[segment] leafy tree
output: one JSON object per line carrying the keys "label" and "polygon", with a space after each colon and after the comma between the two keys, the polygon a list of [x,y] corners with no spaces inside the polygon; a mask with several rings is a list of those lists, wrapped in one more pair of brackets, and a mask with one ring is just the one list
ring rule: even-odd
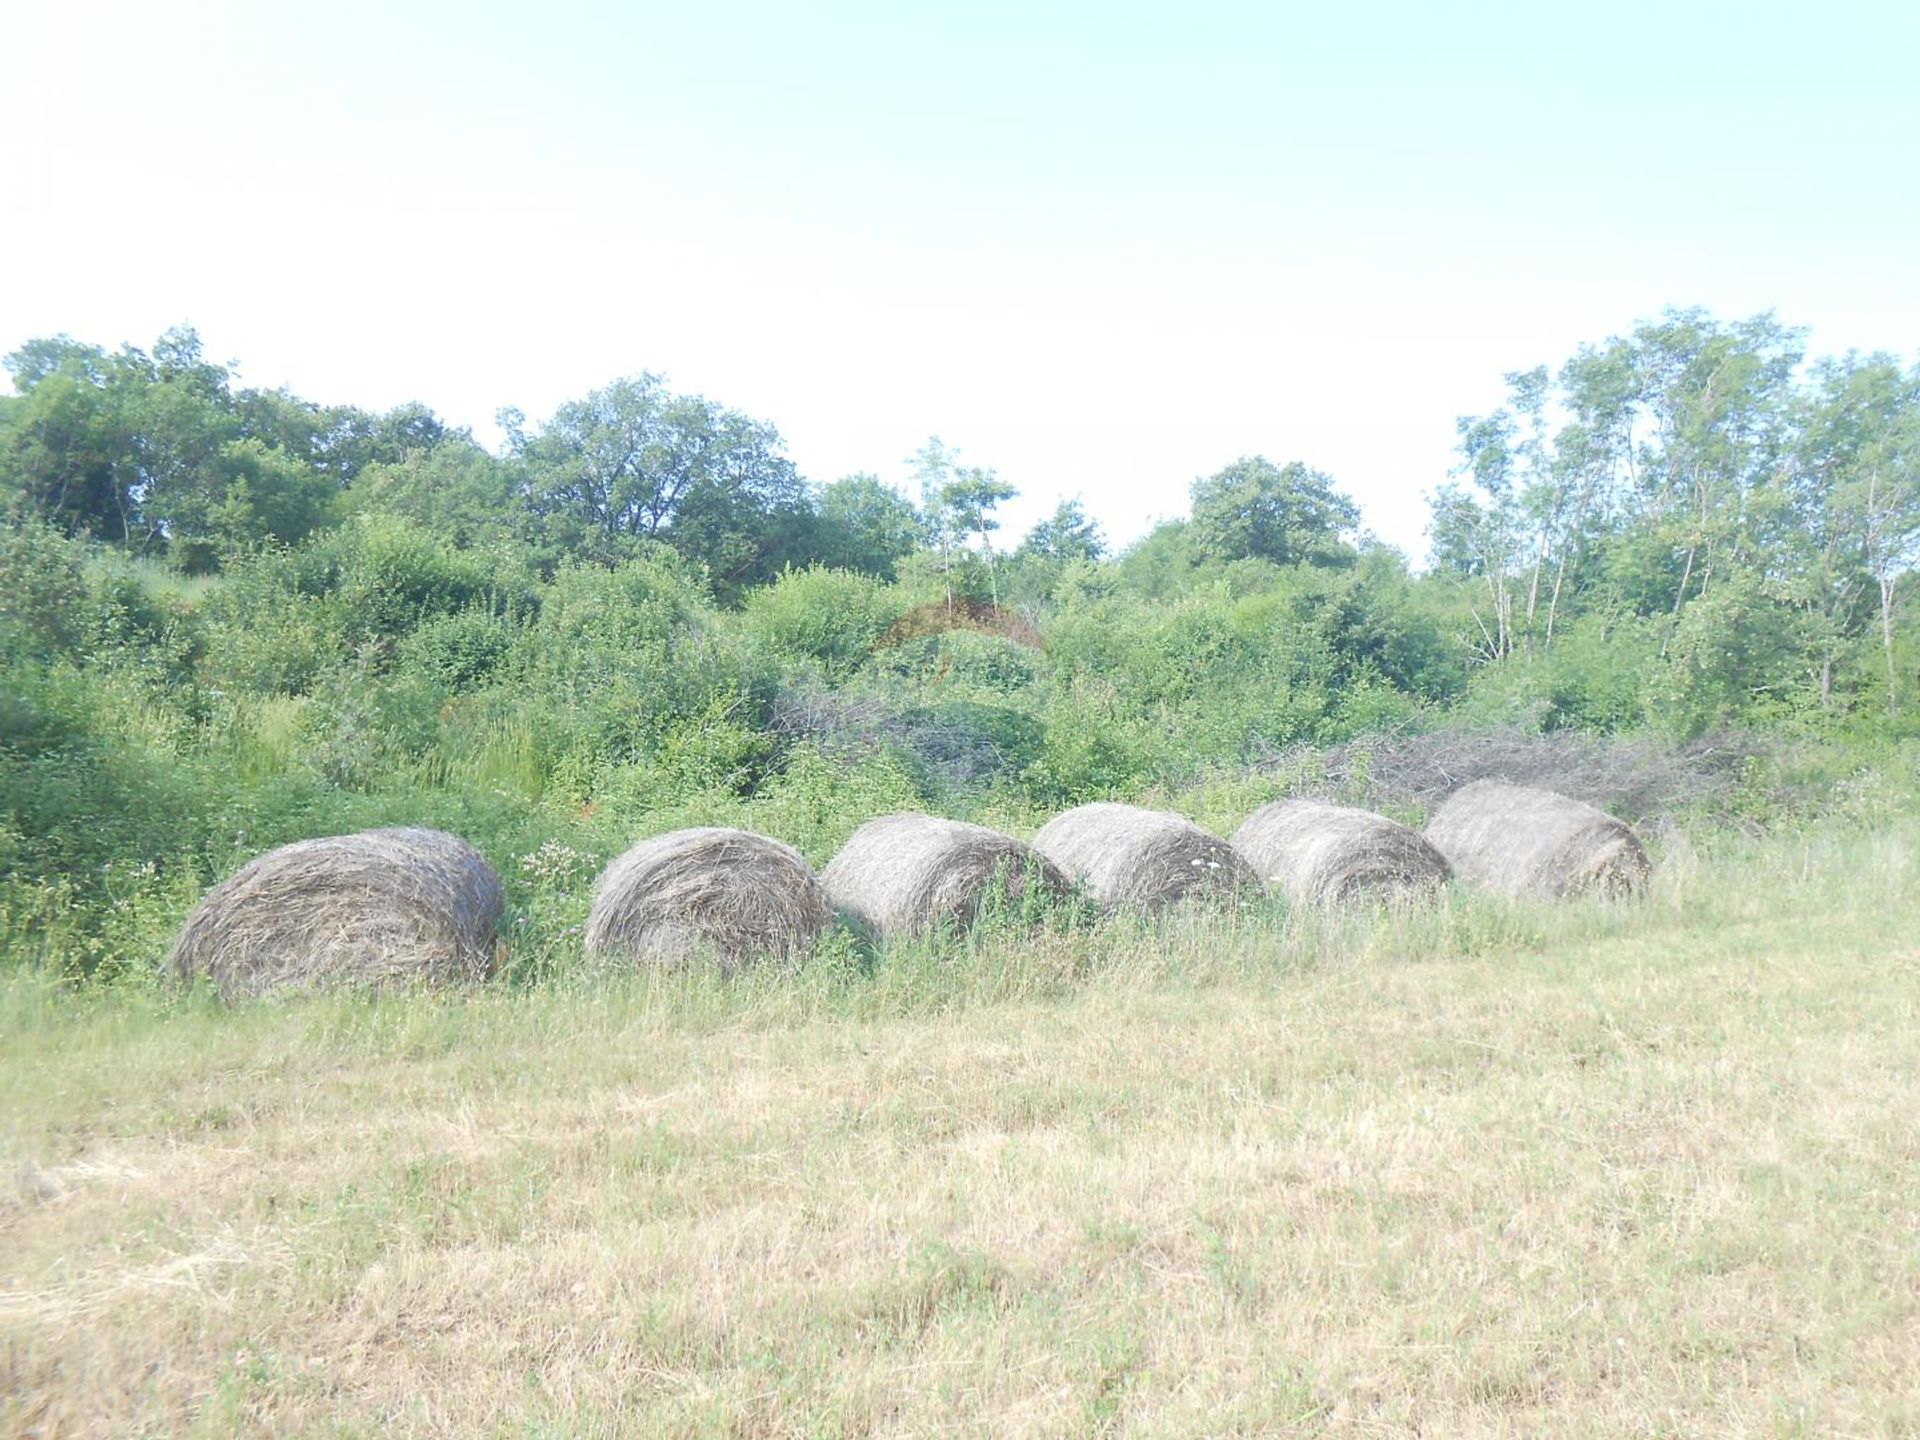
{"label": "leafy tree", "polygon": [[926,540],[927,528],[923,518],[909,500],[871,474],[861,473],[830,483],[821,489],[815,507],[817,519],[811,546],[820,564],[894,580],[898,563],[919,548]]}
{"label": "leafy tree", "polygon": [[1906,373],[1891,356],[1848,357],[1816,366],[1813,390],[1801,399],[1792,457],[1793,522],[1782,537],[1798,543],[1823,638],[1822,700],[1830,704],[1834,656],[1839,639],[1855,626],[1857,603],[1870,585],[1875,593],[1890,715],[1898,711],[1898,673],[1895,661],[1894,621],[1901,580],[1920,559],[1920,369]]}
{"label": "leafy tree", "polygon": [[379,414],[352,407],[332,407],[323,412],[326,424],[313,458],[316,464],[335,476],[342,487],[350,486],[371,464],[398,464],[414,454],[432,451],[447,442],[473,444],[467,431],[450,429],[428,406],[412,401]]}
{"label": "leafy tree", "polygon": [[121,360],[130,385],[124,409],[131,438],[141,547],[167,548],[186,569],[215,568],[221,558],[257,541],[295,542],[323,525],[335,488],[330,478],[278,446],[248,435],[229,392],[226,368],[205,361],[197,335],[179,329],[164,335],[149,358],[130,351]]}
{"label": "leafy tree", "polygon": [[1567,561],[1567,550],[1554,544],[1565,523],[1564,488],[1549,457],[1544,412],[1550,386],[1545,367],[1506,375],[1513,404],[1484,417],[1463,417],[1457,425],[1462,462],[1453,479],[1435,493],[1430,534],[1437,566],[1472,580],[1486,605],[1472,607],[1481,655],[1490,660],[1502,659],[1523,644],[1531,652],[1542,595],[1542,577],[1554,560],[1542,646],[1550,645]]}
{"label": "leafy tree", "polygon": [[936,435],[907,459],[921,495],[920,509],[929,544],[944,556],[957,538],[952,532],[951,519],[943,500],[943,492],[958,464],[958,453]]}
{"label": "leafy tree", "polygon": [[205,530],[228,554],[260,539],[292,544],[320,529],[329,521],[335,491],[326,478],[287,454],[256,439],[244,438],[225,442],[218,455],[219,498],[207,512]]}
{"label": "leafy tree", "polygon": [[8,402],[0,422],[0,476],[6,487],[41,515],[69,529],[131,543],[136,549],[168,552],[191,569],[218,563],[219,554],[264,540],[295,541],[325,522],[334,484],[302,456],[301,403],[283,395],[248,411],[234,403],[226,368],[206,361],[198,336],[188,328],[166,331],[148,354],[128,346],[114,355],[61,337],[30,342],[7,361],[21,395]]}
{"label": "leafy tree", "polygon": [[1015,497],[1018,491],[991,469],[982,467],[963,467],[954,469],[952,477],[941,491],[941,503],[952,527],[960,533],[976,535],[984,552],[991,552],[991,534],[999,529],[999,522],[993,513],[1001,503]]}
{"label": "leafy tree", "polygon": [[121,483],[120,461],[126,447],[119,420],[104,391],[85,377],[56,371],[21,380],[22,367],[11,367],[24,393],[0,400],[0,489],[25,510],[70,533],[90,534],[103,539],[120,540],[127,536],[131,498]]}
{"label": "leafy tree", "polygon": [[998,585],[990,536],[1000,526],[994,510],[1019,492],[989,468],[959,465],[959,453],[935,435],[910,460],[923,495],[922,511],[951,607],[955,590],[953,577],[959,566],[959,551],[968,535],[977,536],[987,564],[989,585],[996,605],[998,601]]}
{"label": "leafy tree", "polygon": [[1804,613],[1785,605],[1776,585],[1752,569],[1724,570],[1717,582],[1705,593],[1683,607],[1678,624],[1667,629],[1659,655],[1642,659],[1648,674],[1648,718],[1654,726],[1684,739],[1745,719],[1773,718],[1793,709],[1797,694],[1812,699],[1802,685],[1807,644]]}
{"label": "leafy tree", "polygon": [[1125,552],[1119,559],[1118,569],[1126,587],[1150,598],[1157,598],[1172,594],[1191,583],[1198,562],[1189,520],[1177,519],[1162,522]]}
{"label": "leafy tree", "polygon": [[31,339],[6,358],[5,365],[17,389],[24,394],[54,375],[62,375],[98,387],[105,386],[112,372],[112,359],[102,347],[75,341],[69,336],[63,335]]}
{"label": "leafy tree", "polygon": [[1672,617],[1710,585],[1716,566],[1752,566],[1751,498],[1773,478],[1781,448],[1786,390],[1800,358],[1798,336],[1767,315],[1723,326],[1699,310],[1670,311],[1658,323],[1638,327],[1631,339],[1640,400],[1654,431],[1635,459],[1634,472],[1645,533],[1680,559],[1680,573],[1673,582]]}
{"label": "leafy tree", "polygon": [[248,390],[239,391],[232,400],[244,434],[281,450],[330,477],[337,489],[346,490],[372,464],[398,464],[413,453],[428,451],[454,438],[469,439],[463,432],[450,431],[429,407],[411,402],[384,413],[371,412],[352,406],[322,406],[280,390]]}
{"label": "leafy tree", "polygon": [[1343,537],[1359,524],[1356,503],[1335,489],[1331,478],[1296,461],[1280,467],[1262,457],[1240,458],[1217,474],[1193,482],[1191,539],[1197,554],[1208,560],[1263,559],[1279,564],[1349,565],[1355,553]]}
{"label": "leafy tree", "polygon": [[1106,547],[1097,522],[1087,515],[1081,501],[1076,498],[1061,502],[1052,516],[1036,525],[1027,535],[1016,553],[1025,557],[1054,561],[1097,561],[1105,557]]}
{"label": "leafy tree", "polygon": [[[1661,657],[1684,638],[1688,679],[1669,695],[1704,695],[1700,657],[1717,654],[1731,667],[1734,635],[1751,636],[1770,605],[1782,607],[1775,630],[1794,646],[1818,648],[1822,695],[1830,695],[1835,658],[1851,628],[1861,580],[1858,530],[1847,523],[1834,480],[1840,433],[1815,435],[1821,404],[1795,391],[1799,337],[1767,315],[1725,325],[1698,311],[1669,311],[1658,320],[1579,352],[1554,375],[1543,368],[1508,375],[1509,402],[1490,415],[1460,420],[1461,468],[1434,496],[1430,535],[1435,570],[1461,585],[1472,649],[1489,662],[1548,650],[1565,620],[1587,613],[1656,622]],[[1735,676],[1708,709],[1716,714],[1778,694],[1780,668],[1770,656],[1764,687],[1743,686]],[[1684,625],[1684,611],[1724,583],[1740,589],[1696,625]],[[1804,625],[1793,606],[1818,610],[1821,623]],[[1613,652],[1588,636],[1587,652]],[[1761,664],[1743,638],[1746,664]]]}
{"label": "leafy tree", "polygon": [[656,374],[623,379],[561,407],[545,425],[530,433],[518,411],[501,412],[513,456],[527,469],[530,504],[537,515],[561,517],[608,537],[662,540],[709,570],[717,586],[730,591],[776,570],[779,549],[808,510],[805,487],[791,463],[780,453],[781,439],[772,427],[698,396],[674,396]]}
{"label": "leafy tree", "polygon": [[138,520],[130,535],[141,549],[164,549],[172,542],[212,540],[217,528],[231,532],[231,516],[220,511],[227,498],[228,474],[222,460],[226,445],[240,438],[240,426],[226,403],[226,373],[199,360],[197,345],[174,344],[169,350],[157,345],[154,358],[127,351],[120,367],[126,390],[120,404],[130,439],[130,486]]}
{"label": "leafy tree", "polygon": [[1878,589],[1882,643],[1887,672],[1889,714],[1898,710],[1898,688],[1894,638],[1894,613],[1900,582],[1920,557],[1920,392],[1920,386],[1908,381],[1906,405],[1865,448],[1854,491],[1865,540],[1866,559]]}
{"label": "leafy tree", "polygon": [[405,516],[462,548],[477,546],[488,536],[532,534],[532,516],[526,505],[518,467],[496,458],[464,435],[448,439],[428,449],[414,448],[398,460],[375,462],[360,472],[347,498],[348,509]]}
{"label": "leafy tree", "polygon": [[1054,514],[1031,529],[1014,552],[1010,563],[1007,590],[1015,605],[1030,616],[1038,613],[1044,606],[1057,601],[1063,590],[1079,590],[1088,582],[1099,583],[1095,576],[1106,549],[1098,525],[1087,515],[1079,499],[1061,502]]}

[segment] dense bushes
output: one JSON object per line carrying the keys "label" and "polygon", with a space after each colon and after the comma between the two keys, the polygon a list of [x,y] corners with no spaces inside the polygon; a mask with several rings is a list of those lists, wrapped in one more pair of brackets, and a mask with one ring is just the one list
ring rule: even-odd
{"label": "dense bushes", "polygon": [[857,669],[905,608],[895,589],[864,574],[813,566],[803,570],[788,570],[773,582],[746,595],[742,616],[748,629],[774,658],[791,663],[819,662],[831,676],[842,677]]}
{"label": "dense bushes", "polygon": [[[549,841],[590,861],[669,823],[759,823],[819,856],[862,819],[886,808],[925,807],[1025,824],[1068,804],[1156,792],[1365,733],[1417,731],[1445,714],[1530,731],[1660,729],[1679,738],[1762,712],[1807,729],[1767,695],[1789,693],[1797,638],[1765,623],[1764,595],[1729,584],[1671,626],[1632,616],[1573,616],[1543,653],[1475,668],[1441,589],[1416,581],[1390,553],[1361,550],[1349,564],[1189,563],[1144,594],[1120,566],[1082,563],[1025,619],[980,599],[818,567],[788,571],[731,610],[715,606],[702,574],[665,545],[636,544],[619,563],[544,563],[498,536],[476,546],[396,516],[365,515],[298,546],[236,559],[219,578],[186,582],[22,520],[0,534],[0,835],[13,891],[60,895],[72,922],[105,945],[117,886],[184,895],[248,853],[302,835],[397,820],[432,821],[474,836],[510,877],[519,857]],[[1835,684],[1871,684],[1842,666]]]}
{"label": "dense bushes", "polygon": [[[1448,726],[1531,738],[1650,733],[1671,744],[1741,726],[1801,737],[1885,766],[1920,718],[1920,632],[1906,612],[1920,500],[1896,514],[1882,478],[1918,473],[1920,398],[1854,435],[1849,386],[1920,385],[1883,357],[1820,372],[1822,389],[1749,397],[1789,448],[1689,455],[1686,426],[1621,457],[1583,354],[1556,381],[1579,425],[1525,445],[1533,412],[1487,416],[1462,428],[1465,472],[1436,494],[1430,572],[1356,532],[1357,512],[1319,472],[1250,457],[1194,484],[1194,519],[1166,522],[1115,559],[1078,505],[1068,504],[1008,554],[984,549],[1009,486],[935,443],[920,454],[921,504],[864,475],[815,490],[794,474],[770,428],[646,378],[597,392],[495,456],[413,406],[380,416],[240,390],[180,332],[147,353],[39,341],[9,359],[21,394],[0,401],[0,940],[59,933],[89,965],[136,957],[198,886],[256,850],[301,836],[397,821],[434,824],[474,838],[511,882],[520,952],[551,958],[584,903],[579,879],[642,833],[694,823],[749,824],[792,840],[817,860],[869,815],[914,807],[1020,826],[1089,799],[1261,793],[1303,753],[1344,755],[1341,785],[1365,789],[1363,735],[1403,745]],[[1679,319],[1617,343],[1652,358],[1774,341]],[[1685,365],[1621,370],[1656,388],[1632,403],[1692,407]],[[1685,475],[1706,486],[1677,508]]]}

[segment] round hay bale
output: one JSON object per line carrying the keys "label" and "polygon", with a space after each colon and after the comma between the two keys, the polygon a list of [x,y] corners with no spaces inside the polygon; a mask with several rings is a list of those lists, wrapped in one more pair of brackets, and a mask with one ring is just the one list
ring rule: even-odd
{"label": "round hay bale", "polygon": [[1247,818],[1232,837],[1232,843],[1257,873],[1299,904],[1336,904],[1368,899],[1405,903],[1430,896],[1448,882],[1452,871],[1445,858],[1415,830],[1372,812],[1313,799],[1290,799],[1263,806]]}
{"label": "round hay bale", "polygon": [[1233,847],[1179,814],[1111,803],[1093,803],[1067,811],[1048,822],[1035,837],[1034,848],[1105,906],[1156,909],[1190,897],[1215,897],[1260,888],[1260,879]]}
{"label": "round hay bale", "polygon": [[423,828],[390,828],[296,842],[261,855],[209,892],[186,922],[167,965],[183,981],[206,977],[226,999],[336,988],[393,988],[481,981],[490,973],[504,894],[494,870],[474,848],[451,834]]}
{"label": "round hay bale", "polygon": [[683,963],[697,954],[712,954],[729,969],[767,958],[785,958],[808,951],[831,922],[833,913],[825,891],[800,852],[777,840],[741,829],[706,827],[674,831],[642,841],[614,860],[600,876],[583,941],[588,955],[619,956],[666,966]]}
{"label": "round hay bale", "polygon": [[1008,898],[1018,900],[1034,882],[1058,896],[1067,893],[1071,884],[1061,872],[1022,842],[983,826],[915,813],[903,813],[873,819],[860,827],[827,866],[821,877],[832,903],[880,939],[920,933],[948,922],[961,928],[971,924],[990,885],[1001,875]]}
{"label": "round hay bale", "polygon": [[1505,895],[1555,898],[1585,892],[1624,894],[1640,889],[1652,869],[1639,839],[1626,824],[1591,806],[1552,791],[1483,779],[1459,789],[1443,803],[1427,824],[1425,835],[1465,881]]}

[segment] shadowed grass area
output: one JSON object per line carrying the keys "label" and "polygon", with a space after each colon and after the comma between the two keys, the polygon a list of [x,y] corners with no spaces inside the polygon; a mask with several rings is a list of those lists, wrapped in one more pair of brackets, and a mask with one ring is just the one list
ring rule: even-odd
{"label": "shadowed grass area", "polygon": [[1234,1434],[1909,1434],[1920,1421],[1920,1250],[1912,1242],[1920,1166],[1920,983],[1915,977],[1920,837],[1903,829],[1730,843],[1705,860],[1670,852],[1644,902],[1532,907],[1457,895],[1428,912],[1331,916],[1267,906],[889,949],[875,958],[835,949],[786,975],[595,976],[452,996],[221,1007],[133,987],[64,989],[21,974],[0,984],[0,1122],[9,1187],[0,1204],[0,1430],[10,1433],[577,1435]]}

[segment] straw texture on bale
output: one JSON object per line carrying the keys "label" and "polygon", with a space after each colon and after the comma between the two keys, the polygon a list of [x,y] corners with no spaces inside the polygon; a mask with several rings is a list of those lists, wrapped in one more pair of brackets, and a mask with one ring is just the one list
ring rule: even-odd
{"label": "straw texture on bale", "polygon": [[1113,803],[1093,803],[1057,815],[1035,836],[1034,848],[1105,906],[1154,909],[1191,897],[1218,896],[1260,888],[1259,878],[1232,846],[1178,814]]}
{"label": "straw texture on bale", "polygon": [[1370,898],[1402,904],[1430,895],[1448,882],[1452,872],[1445,858],[1415,830],[1369,811],[1312,799],[1292,799],[1266,805],[1249,816],[1232,837],[1232,843],[1256,872],[1298,904],[1335,904]]}
{"label": "straw texture on bale", "polygon": [[348,987],[395,988],[480,981],[492,970],[496,930],[504,903],[502,886],[488,862],[464,840],[437,830],[393,828],[301,841],[267,852],[209,891],[189,918],[170,955],[169,967],[182,981],[206,977],[225,998]]}
{"label": "straw texture on bale", "polygon": [[769,958],[783,958],[808,951],[833,919],[826,893],[805,859],[789,845],[747,830],[708,827],[669,832],[640,842],[611,863],[600,877],[585,933],[586,952],[672,966],[704,952],[731,968]]}
{"label": "straw texture on bale", "polygon": [[832,904],[882,939],[922,932],[946,922],[963,927],[972,923],[989,886],[1001,875],[1008,899],[1020,899],[1032,883],[1060,895],[1070,888],[1066,877],[1022,842],[986,827],[917,813],[904,813],[877,818],[858,828],[821,875]]}
{"label": "straw texture on bale", "polygon": [[1437,811],[1426,826],[1426,837],[1446,857],[1462,880],[1510,896],[1558,897],[1587,892],[1622,894],[1640,889],[1650,873],[1650,863],[1638,838],[1627,825],[1591,806],[1552,791],[1482,779],[1457,790]]}

